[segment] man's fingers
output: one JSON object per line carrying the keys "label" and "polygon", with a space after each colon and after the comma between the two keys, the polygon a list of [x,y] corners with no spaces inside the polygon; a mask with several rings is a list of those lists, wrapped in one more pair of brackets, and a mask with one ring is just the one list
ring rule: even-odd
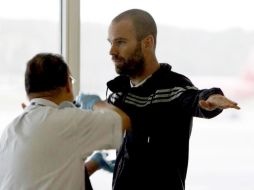
{"label": "man's fingers", "polygon": [[240,108],[237,103],[231,103],[226,106],[224,107],[227,108],[233,108],[239,110],[240,110]]}
{"label": "man's fingers", "polygon": [[222,109],[231,108],[238,109],[238,110],[241,108],[237,105],[239,104],[235,102],[225,97],[224,96],[225,100],[222,102],[221,107]]}

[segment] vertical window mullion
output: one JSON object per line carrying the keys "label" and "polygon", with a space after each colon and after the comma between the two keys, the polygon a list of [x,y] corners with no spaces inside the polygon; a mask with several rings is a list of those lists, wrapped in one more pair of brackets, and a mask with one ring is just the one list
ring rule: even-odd
{"label": "vertical window mullion", "polygon": [[72,72],[72,75],[77,79],[77,83],[75,83],[74,88],[74,94],[77,95],[79,91],[80,85],[80,0],[61,0],[61,52],[63,56],[67,62]]}

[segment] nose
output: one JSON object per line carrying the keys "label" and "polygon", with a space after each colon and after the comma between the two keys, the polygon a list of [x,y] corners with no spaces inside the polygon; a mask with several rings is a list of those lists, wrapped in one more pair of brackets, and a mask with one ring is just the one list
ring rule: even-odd
{"label": "nose", "polygon": [[115,45],[112,44],[109,52],[110,55],[117,55],[118,51]]}

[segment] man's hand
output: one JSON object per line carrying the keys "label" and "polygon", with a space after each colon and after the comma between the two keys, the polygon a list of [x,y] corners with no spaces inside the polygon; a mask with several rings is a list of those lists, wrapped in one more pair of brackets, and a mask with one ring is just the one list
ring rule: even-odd
{"label": "man's hand", "polygon": [[219,94],[214,94],[216,95],[212,95],[206,100],[200,100],[199,102],[199,106],[203,109],[207,110],[208,111],[212,111],[216,109],[222,109],[233,108],[239,110],[240,108],[237,103],[229,99],[224,96]]}
{"label": "man's hand", "polygon": [[94,105],[95,104],[99,101],[101,101],[100,97],[98,95],[88,94],[80,93],[78,97],[77,95],[76,102],[80,107],[81,109],[85,109],[92,110]]}

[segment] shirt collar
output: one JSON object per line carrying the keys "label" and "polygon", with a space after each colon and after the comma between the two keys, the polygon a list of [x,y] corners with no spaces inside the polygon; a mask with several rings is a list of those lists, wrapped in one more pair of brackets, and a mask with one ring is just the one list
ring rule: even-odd
{"label": "shirt collar", "polygon": [[130,84],[131,88],[135,88],[140,86],[145,83],[147,79],[151,77],[153,75],[150,75],[147,77],[142,81],[136,85],[133,85],[131,81],[130,79]]}
{"label": "shirt collar", "polygon": [[48,106],[57,108],[59,106],[57,104],[49,100],[41,98],[35,98],[31,100],[30,105],[35,105],[44,106]]}

